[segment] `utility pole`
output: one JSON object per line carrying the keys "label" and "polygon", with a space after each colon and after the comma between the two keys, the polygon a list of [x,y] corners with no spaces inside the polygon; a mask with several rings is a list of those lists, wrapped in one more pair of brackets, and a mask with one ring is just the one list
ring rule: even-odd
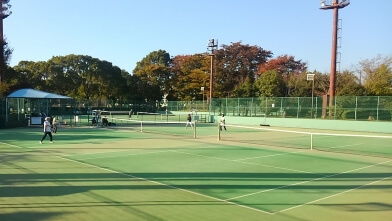
{"label": "utility pole", "polygon": [[[350,4],[350,0],[332,0],[332,4],[330,0],[321,0],[321,5],[320,9],[325,10],[333,9],[333,20],[332,41],[331,66],[330,67],[330,82],[329,93],[330,97],[329,102],[329,107],[331,108],[334,104],[336,76],[337,50],[338,30],[338,10],[347,6]],[[332,113],[330,109],[329,114],[331,117]]]}
{"label": "utility pole", "polygon": [[210,88],[209,103],[210,109],[211,111],[213,95],[214,85],[213,83],[214,79],[214,75],[213,62],[216,49],[217,51],[218,45],[218,40],[212,39],[208,41],[209,42],[207,46],[207,50],[210,51],[209,57],[210,55],[211,59],[210,74]]}
{"label": "utility pole", "polygon": [[4,53],[4,49],[5,43],[3,31],[3,20],[9,16],[12,12],[9,11],[11,5],[8,4],[10,0],[0,0],[0,7],[1,5],[0,14],[0,43],[1,47],[0,56],[0,84],[1,84],[3,79],[1,78],[3,77],[6,70],[6,63]]}

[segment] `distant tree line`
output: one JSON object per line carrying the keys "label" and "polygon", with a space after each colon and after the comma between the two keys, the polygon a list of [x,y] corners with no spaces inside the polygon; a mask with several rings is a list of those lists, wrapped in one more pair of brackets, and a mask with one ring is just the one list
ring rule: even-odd
{"label": "distant tree line", "polygon": [[[109,62],[86,55],[77,55],[55,56],[47,61],[21,61],[14,67],[7,66],[6,70],[3,74],[0,86],[0,93],[4,96],[20,88],[33,88],[81,99],[98,99],[159,100],[166,94],[169,100],[202,100],[204,96],[208,98],[211,61],[208,53],[172,56],[164,50],[158,50],[150,53],[137,63],[132,73],[123,70]],[[307,81],[306,74],[315,74],[314,86],[314,96],[320,96],[329,93],[329,73],[321,73],[315,70],[309,72],[306,62],[296,60],[294,56],[284,55],[273,57],[273,53],[258,46],[252,46],[238,41],[229,45],[222,45],[214,54],[214,97],[311,97],[312,82]],[[392,96],[392,57],[377,56],[376,58],[364,60],[350,70],[345,70],[337,73],[336,96],[364,96],[368,95],[383,96]],[[7,48],[7,59],[13,50]],[[200,88],[204,87],[204,95]]]}

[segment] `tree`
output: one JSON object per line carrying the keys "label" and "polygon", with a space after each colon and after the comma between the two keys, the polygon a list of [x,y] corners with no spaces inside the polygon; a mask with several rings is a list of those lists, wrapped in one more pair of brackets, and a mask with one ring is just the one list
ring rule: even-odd
{"label": "tree", "polygon": [[121,93],[126,85],[121,70],[117,67],[112,65],[112,63],[88,56],[82,55],[75,55],[71,54],[66,56],[55,56],[46,62],[42,61],[38,62],[22,61],[16,66],[14,67],[16,72],[20,73],[34,88],[82,99],[101,98],[109,98],[114,99],[122,96]]}
{"label": "tree", "polygon": [[[284,91],[286,91],[288,96],[291,97],[310,97],[312,93],[312,84],[313,82],[307,80],[307,74],[306,72],[302,72],[302,73],[287,75],[285,84],[287,89]],[[316,77],[315,75],[315,79],[317,79]]]}
{"label": "tree", "polygon": [[47,90],[46,83],[47,82],[45,82],[48,77],[47,68],[46,62],[41,61],[37,62],[27,61],[20,61],[14,68],[16,72],[18,72],[22,78],[23,77],[33,88],[40,90]]}
{"label": "tree", "polygon": [[189,100],[195,99],[199,100],[203,99],[203,95],[201,91],[201,87],[204,87],[206,92],[209,87],[209,69],[210,59],[204,54],[196,54],[194,55],[181,55],[177,56],[172,59],[171,70],[172,76],[171,83],[172,87],[169,95],[169,99],[172,98],[176,99]]}
{"label": "tree", "polygon": [[142,88],[138,87],[143,90],[138,92],[145,98],[152,100],[160,100],[165,92],[170,91],[170,84],[171,74],[169,70],[169,66],[171,61],[169,53],[163,50],[159,50],[150,53],[140,61],[137,64],[134,70],[133,69],[133,74],[140,78],[144,85]]}
{"label": "tree", "polygon": [[[379,96],[392,95],[392,57],[383,57],[379,55],[377,57],[369,60],[367,59],[359,62],[359,70],[360,76],[364,75],[364,86],[366,90],[367,95],[374,95]],[[362,76],[361,79],[362,81]]]}
{"label": "tree", "polygon": [[266,97],[282,97],[284,93],[283,88],[284,83],[283,80],[283,76],[280,74],[275,70],[271,70],[265,72],[260,76],[256,82],[256,86],[258,93],[259,91],[259,96]]}
{"label": "tree", "polygon": [[80,94],[78,90],[80,86],[85,86],[86,82],[82,82],[81,73],[85,72],[85,68],[81,64],[81,60],[83,60],[84,56],[71,54],[66,56],[56,56],[52,58],[46,62],[48,66],[50,77],[47,81],[48,87],[49,90],[55,93],[62,94],[78,98],[83,98],[86,97]]}
{"label": "tree", "polygon": [[[237,97],[254,97],[256,96],[256,92],[257,90],[255,85],[249,77],[247,78],[246,78],[245,82],[236,86],[236,87],[233,91],[233,92],[232,96]],[[229,98],[229,95],[228,96]]]}
{"label": "tree", "polygon": [[222,48],[216,51],[215,56],[215,77],[214,81],[215,85],[215,92],[214,96],[225,97],[228,93],[232,93],[235,88],[242,84],[248,79],[252,83],[255,81],[259,66],[267,61],[272,56],[272,52],[265,50],[260,47],[256,46],[245,45],[240,42],[237,42],[230,45],[222,45]]}
{"label": "tree", "polygon": [[[298,80],[296,76],[302,73],[305,73],[307,68],[306,64],[300,60],[295,60],[294,56],[282,55],[284,56],[278,56],[277,58],[269,60],[268,62],[260,64],[260,66],[258,70],[258,74],[261,75],[266,71],[275,70],[278,74],[282,75],[283,79],[285,83],[285,91],[284,96],[291,96],[295,94],[302,94],[302,92],[299,92],[298,83],[303,83],[303,79],[298,79],[301,81],[293,84],[293,80],[294,81]],[[292,90],[297,90],[294,92],[290,91]],[[292,88],[293,85],[296,88]],[[291,80],[292,82],[288,82]]]}
{"label": "tree", "polygon": [[9,48],[3,33],[3,20],[9,16],[12,12],[10,11],[11,5],[9,4],[9,0],[0,0],[1,7],[0,14],[0,45],[1,49],[0,56],[0,85],[3,81],[3,78],[7,69],[7,65],[10,59],[12,53],[12,49]]}
{"label": "tree", "polygon": [[23,74],[18,72],[14,69],[10,67],[8,67],[5,73],[4,80],[0,86],[0,94],[8,95],[12,92],[21,88],[29,88],[33,87],[32,85],[26,78]]}
{"label": "tree", "polygon": [[359,96],[364,95],[365,91],[364,87],[360,84],[360,80],[358,78],[355,74],[347,70],[342,72],[337,73],[336,80],[336,95],[339,96]]}

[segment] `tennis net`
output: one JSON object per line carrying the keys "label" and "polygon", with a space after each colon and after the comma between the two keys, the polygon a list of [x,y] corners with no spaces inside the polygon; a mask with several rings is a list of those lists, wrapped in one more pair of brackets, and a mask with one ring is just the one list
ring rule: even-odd
{"label": "tennis net", "polygon": [[[168,121],[175,122],[180,122],[184,120],[184,119],[182,119],[181,120],[181,116],[168,113],[160,113],[142,112],[136,112],[136,114],[132,116],[133,121],[134,120],[145,121],[164,122],[170,122]],[[186,119],[185,117],[185,121]]]}
{"label": "tennis net", "polygon": [[[109,122],[108,126],[113,128],[126,129],[130,129],[136,131],[144,132],[149,133],[163,134],[167,135],[176,136],[192,137],[196,138],[196,125],[193,121],[191,125],[187,125],[186,122],[173,122],[165,120],[155,120],[151,121],[147,120],[134,120],[130,119],[118,118],[112,117],[114,118],[107,118],[108,122]],[[105,126],[107,125],[102,125]]]}
{"label": "tennis net", "polygon": [[384,135],[347,134],[327,133],[314,132],[296,131],[281,129],[235,125],[225,125],[227,130],[226,132],[223,127],[219,127],[223,130],[218,129],[218,139],[221,140],[253,144],[264,146],[280,147],[317,150],[323,151],[374,156],[392,158],[392,136]]}

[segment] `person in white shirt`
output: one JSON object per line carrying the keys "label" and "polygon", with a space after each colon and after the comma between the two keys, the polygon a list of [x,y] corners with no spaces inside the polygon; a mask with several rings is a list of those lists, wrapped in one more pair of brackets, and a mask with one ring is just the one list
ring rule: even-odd
{"label": "person in white shirt", "polygon": [[223,113],[220,119],[220,129],[222,132],[222,125],[224,128],[226,132],[227,130],[226,129],[225,122],[225,118]]}
{"label": "person in white shirt", "polygon": [[193,129],[193,127],[192,118],[190,114],[188,114],[187,119],[186,128],[185,126],[186,130],[189,124]]}
{"label": "person in white shirt", "polygon": [[50,143],[53,143],[52,132],[51,134],[52,128],[50,121],[50,118],[48,117],[46,117],[43,125],[44,127],[44,134],[41,140],[40,139],[40,143],[41,145],[44,139],[45,139],[47,135],[49,135],[50,141]]}
{"label": "person in white shirt", "polygon": [[55,134],[57,131],[57,118],[55,117],[53,117],[52,124],[52,130]]}

